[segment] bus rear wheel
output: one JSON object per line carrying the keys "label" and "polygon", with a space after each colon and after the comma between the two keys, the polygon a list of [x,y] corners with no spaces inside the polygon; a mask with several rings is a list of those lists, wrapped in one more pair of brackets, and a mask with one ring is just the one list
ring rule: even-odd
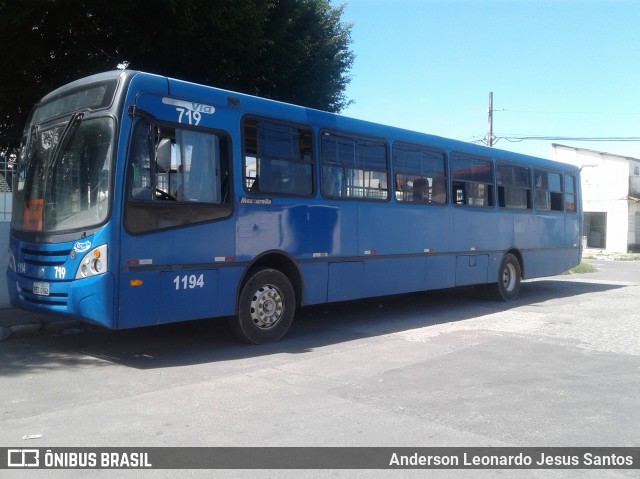
{"label": "bus rear wheel", "polygon": [[230,320],[231,327],[235,335],[242,341],[255,344],[259,344],[276,341],[286,334],[290,327],[294,318],[296,301],[293,287],[287,276],[275,269],[260,269],[253,274],[243,287],[239,300],[237,317]]}
{"label": "bus rear wheel", "polygon": [[498,273],[498,279],[497,283],[487,285],[487,291],[492,299],[503,301],[509,301],[515,299],[519,293],[521,282],[521,266],[516,256],[508,252],[503,258]]}

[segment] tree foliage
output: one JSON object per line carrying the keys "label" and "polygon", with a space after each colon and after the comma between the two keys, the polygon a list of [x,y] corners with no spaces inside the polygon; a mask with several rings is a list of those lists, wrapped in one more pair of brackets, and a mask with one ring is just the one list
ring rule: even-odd
{"label": "tree foliage", "polygon": [[3,52],[0,56],[0,141],[17,138],[31,108],[45,93],[65,83],[87,75],[116,68],[120,64],[128,64],[128,68],[146,71],[331,111],[338,112],[349,104],[345,92],[354,55],[349,49],[351,25],[341,21],[342,7],[333,7],[329,0],[161,0],[154,2],[143,0],[0,0],[0,42]]}

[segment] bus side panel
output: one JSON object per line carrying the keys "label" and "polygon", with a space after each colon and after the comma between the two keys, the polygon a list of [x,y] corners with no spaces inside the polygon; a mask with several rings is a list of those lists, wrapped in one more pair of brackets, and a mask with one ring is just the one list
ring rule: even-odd
{"label": "bus side panel", "polygon": [[451,251],[461,253],[465,252],[503,251],[514,245],[514,217],[510,211],[497,211],[493,209],[489,209],[462,207],[453,207],[451,219]]}
{"label": "bus side panel", "polygon": [[[367,261],[365,295],[370,296],[443,288],[453,286],[452,263],[444,256],[432,256],[449,250],[449,208],[440,206],[412,205],[398,205],[392,209],[386,204],[359,206],[358,220],[359,254],[372,255],[372,260]],[[398,258],[387,260],[378,260],[374,257],[389,254],[412,255],[406,258]]]}
{"label": "bus side panel", "polygon": [[514,213],[514,246],[521,251],[538,247],[538,241],[536,237],[535,230],[536,224],[535,215],[530,212],[524,213]]}
{"label": "bus side panel", "polygon": [[576,213],[566,213],[565,220],[565,246],[572,248],[579,248],[581,244],[582,230],[582,225],[580,219],[580,215]]}
{"label": "bus side panel", "polygon": [[531,278],[554,275],[566,271],[570,262],[570,250],[565,249],[565,218],[563,213],[551,213],[538,212],[532,216],[532,224],[527,246],[524,252],[525,270],[525,278]]}
{"label": "bus side panel", "polygon": [[359,204],[358,215],[358,253],[361,255],[372,251],[379,255],[390,254],[423,254],[427,252],[441,252],[449,250],[449,226],[448,221],[449,209],[445,207],[417,205],[397,205],[393,207],[386,204],[371,204],[364,206]]}
{"label": "bus side panel", "polygon": [[565,218],[563,213],[539,213],[534,216],[535,225],[534,229],[538,234],[534,235],[535,241],[533,248],[563,248],[565,245]]}
{"label": "bus side panel", "polygon": [[379,296],[424,290],[425,286],[426,266],[425,268],[426,257],[404,257],[406,258],[374,259],[367,261],[365,267],[364,292],[365,296]]}
{"label": "bus side panel", "polygon": [[176,271],[164,271],[160,273],[160,311],[159,322],[164,323],[216,316],[217,311],[218,270],[188,269]]}
{"label": "bus side panel", "polygon": [[455,257],[452,255],[441,255],[437,254],[426,258],[426,274],[424,290],[451,288],[455,286]]}
{"label": "bus side panel", "polygon": [[327,302],[328,286],[328,272],[329,268],[327,262],[322,261],[318,262],[302,263],[300,267],[303,278],[303,305],[310,305],[323,303]]}
{"label": "bus side panel", "polygon": [[576,265],[579,257],[579,250],[566,248],[564,249],[558,249],[538,250],[528,251],[524,253],[524,260],[527,266],[526,279],[541,277],[557,275],[567,271]]}
{"label": "bus side panel", "polygon": [[309,226],[309,230],[308,251],[312,254],[322,254],[326,253],[330,255],[339,253],[340,249],[340,209],[335,206],[310,204],[308,208]]}
{"label": "bus side panel", "polygon": [[502,210],[460,207],[453,207],[452,218],[452,251],[456,253],[454,269],[456,286],[490,283],[497,281],[497,272],[503,252],[514,246],[516,239],[515,229],[516,215],[512,210]]}
{"label": "bus side panel", "polygon": [[158,312],[158,308],[160,304],[160,298],[159,294],[160,290],[159,275],[157,271],[151,271],[135,270],[133,271],[124,271],[120,273],[120,291],[119,295],[120,303],[120,308],[116,328],[130,328],[151,325],[159,324]]}
{"label": "bus side panel", "polygon": [[479,255],[458,255],[456,258],[456,286],[461,286],[488,283],[488,277],[489,255],[477,254]]}
{"label": "bus side panel", "polygon": [[237,314],[237,305],[236,301],[238,293],[238,287],[245,269],[242,267],[226,267],[218,269],[218,291],[216,305],[216,311],[218,316],[227,316]]}
{"label": "bus side panel", "polygon": [[123,230],[121,237],[122,250],[120,280],[120,323],[118,327],[124,328],[192,319],[210,318],[222,310],[229,311],[228,301],[235,302],[236,288],[234,283],[232,299],[224,298],[224,307],[218,306],[219,277],[216,271],[220,267],[227,269],[235,256],[235,222],[232,218],[212,222],[136,235],[131,235]]}
{"label": "bus side panel", "polygon": [[343,220],[350,215],[341,214],[338,208],[329,206],[285,204],[291,200],[278,198],[276,204],[267,205],[255,204],[242,204],[238,206],[237,235],[236,248],[239,257],[243,260],[250,260],[266,251],[281,250],[296,258],[325,257],[331,255],[345,255],[343,242],[350,237],[355,238],[355,223]]}
{"label": "bus side panel", "polygon": [[340,301],[356,299],[364,297],[363,289],[364,263],[359,261],[347,261],[338,263],[329,263],[328,301]]}

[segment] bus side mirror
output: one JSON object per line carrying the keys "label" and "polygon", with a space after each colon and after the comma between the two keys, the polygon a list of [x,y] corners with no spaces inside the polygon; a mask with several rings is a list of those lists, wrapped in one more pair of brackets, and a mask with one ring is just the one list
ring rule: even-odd
{"label": "bus side mirror", "polygon": [[171,163],[171,140],[168,138],[163,138],[159,143],[156,151],[156,155],[157,171],[160,173],[167,173],[170,171]]}

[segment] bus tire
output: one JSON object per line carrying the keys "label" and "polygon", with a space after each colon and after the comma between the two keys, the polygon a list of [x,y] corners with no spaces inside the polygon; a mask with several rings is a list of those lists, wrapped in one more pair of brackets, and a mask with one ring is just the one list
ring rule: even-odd
{"label": "bus tire", "polygon": [[295,313],[296,302],[294,289],[289,279],[278,270],[266,268],[257,271],[251,276],[242,289],[239,299],[238,308],[238,315],[230,320],[231,327],[235,335],[241,340],[248,343],[259,344],[276,341],[283,337],[291,326]]}
{"label": "bus tire", "polygon": [[492,299],[503,301],[509,301],[515,299],[519,294],[521,283],[521,266],[516,256],[510,253],[506,253],[503,258],[498,273],[498,279],[497,283],[487,285],[487,292]]}

